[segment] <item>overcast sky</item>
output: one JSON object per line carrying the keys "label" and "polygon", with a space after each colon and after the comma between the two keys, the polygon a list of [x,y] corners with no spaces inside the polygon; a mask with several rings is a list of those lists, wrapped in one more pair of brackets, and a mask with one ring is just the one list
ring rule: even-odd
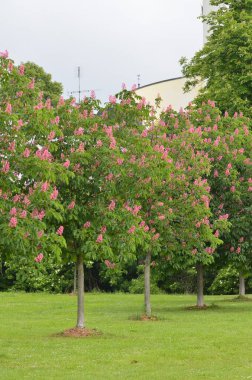
{"label": "overcast sky", "polygon": [[42,0],[2,0],[1,5],[0,42],[0,51],[7,49],[17,64],[21,62],[32,61],[43,67],[48,72],[52,74],[54,80],[60,81],[63,85],[65,97],[69,91],[78,90],[77,66],[81,67],[81,89],[97,89],[96,93],[98,97],[106,101],[109,95],[113,94],[121,88],[121,83],[125,82],[130,88],[133,83],[137,83],[137,74],[141,75],[141,85],[176,77],[181,75],[180,66],[178,62],[181,56],[191,57],[202,46],[203,36],[201,21],[197,19],[201,12],[201,0]]}

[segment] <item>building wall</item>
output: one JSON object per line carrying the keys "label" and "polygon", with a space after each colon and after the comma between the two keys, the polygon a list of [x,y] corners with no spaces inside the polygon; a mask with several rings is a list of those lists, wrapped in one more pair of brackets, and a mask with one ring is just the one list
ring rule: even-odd
{"label": "building wall", "polygon": [[146,86],[141,87],[136,90],[136,93],[141,96],[146,98],[146,99],[150,104],[155,105],[155,98],[160,95],[162,99],[161,106],[161,110],[167,108],[170,104],[174,110],[179,111],[181,107],[184,108],[195,98],[198,93],[199,87],[194,88],[194,89],[187,93],[184,93],[183,88],[186,80],[183,76],[179,78],[176,78],[159,82],[153,83]]}

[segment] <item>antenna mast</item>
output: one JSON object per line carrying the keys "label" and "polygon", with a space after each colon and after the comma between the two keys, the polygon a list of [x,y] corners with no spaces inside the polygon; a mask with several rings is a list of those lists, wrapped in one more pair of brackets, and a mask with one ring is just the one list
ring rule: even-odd
{"label": "antenna mast", "polygon": [[78,66],[78,88],[79,100],[79,104],[80,102],[80,96],[81,92],[80,87],[80,66]]}
{"label": "antenna mast", "polygon": [[140,74],[137,75],[138,83],[138,88],[140,88]]}

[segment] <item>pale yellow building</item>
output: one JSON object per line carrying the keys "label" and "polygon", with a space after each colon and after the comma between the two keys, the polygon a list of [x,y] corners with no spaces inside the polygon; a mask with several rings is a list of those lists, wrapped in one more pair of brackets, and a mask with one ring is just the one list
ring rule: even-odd
{"label": "pale yellow building", "polygon": [[171,105],[173,109],[179,111],[181,107],[185,108],[188,104],[191,101],[197,96],[199,87],[196,87],[191,91],[187,93],[184,93],[183,88],[186,80],[184,77],[175,78],[153,83],[141,87],[136,90],[136,93],[141,96],[146,98],[147,102],[154,106],[155,100],[159,94],[162,99],[160,106],[161,110]]}
{"label": "pale yellow building", "polygon": [[[151,105],[155,105],[155,100],[159,94],[162,99],[161,106],[161,110],[167,108],[170,104],[175,111],[179,111],[181,107],[184,108],[196,97],[201,86],[197,86],[189,92],[185,93],[183,89],[186,81],[185,77],[178,77],[148,84],[137,88],[136,93],[141,96],[146,98],[146,99]],[[211,11],[217,9],[210,4],[210,0],[203,0],[202,9],[202,14],[207,15]],[[205,43],[209,32],[208,27],[204,22],[203,24],[203,43]]]}

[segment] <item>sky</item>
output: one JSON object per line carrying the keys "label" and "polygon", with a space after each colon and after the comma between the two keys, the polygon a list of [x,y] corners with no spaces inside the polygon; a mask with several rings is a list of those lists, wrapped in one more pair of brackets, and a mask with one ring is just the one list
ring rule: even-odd
{"label": "sky", "polygon": [[181,71],[179,60],[182,56],[191,57],[203,46],[203,29],[201,21],[197,18],[201,12],[202,0],[42,0],[2,0],[1,5],[0,42],[0,51],[7,49],[11,58],[18,64],[22,62],[31,61],[43,67],[48,73],[52,74],[53,79],[62,83],[64,87],[64,95],[68,96],[69,92],[78,90],[78,82],[77,67],[80,66],[81,74],[81,90],[88,90],[95,89],[98,98],[107,101],[109,96],[119,91],[123,82],[130,88],[137,80],[137,75],[140,74],[140,84],[145,85],[150,83],[181,76]]}

